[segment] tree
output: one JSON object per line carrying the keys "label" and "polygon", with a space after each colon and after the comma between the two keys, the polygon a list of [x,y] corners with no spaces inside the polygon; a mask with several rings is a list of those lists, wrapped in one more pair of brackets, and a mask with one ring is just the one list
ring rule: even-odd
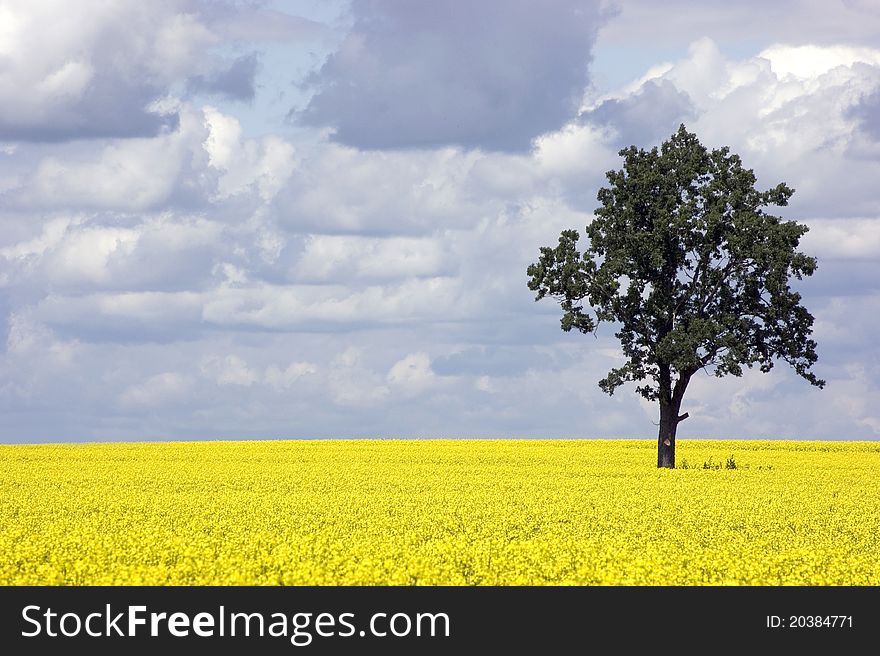
{"label": "tree", "polygon": [[730,374],[741,377],[744,366],[769,373],[776,360],[783,360],[811,384],[820,388],[826,384],[809,370],[817,360],[816,343],[810,337],[814,317],[800,304],[801,296],[790,288],[791,276],[800,280],[816,271],[817,260],[796,250],[808,227],[764,212],[764,207],[786,205],[794,191],[783,182],[765,192],[755,189],[756,176],[726,147],[709,152],[683,124],[670,139],[648,151],[631,146],[620,151],[624,168],[606,173],[610,186],[599,190],[597,197],[601,204],[585,231],[590,243],[582,255],[577,249],[578,231],[563,230],[557,247],[541,247],[539,261],[528,267],[529,288],[537,292],[536,301],[549,296],[559,301],[563,311],[561,330],[594,333],[602,322],[616,322],[625,364],[612,369],[598,386],[609,395],[626,382],[635,381],[640,395],[659,404],[658,467],[674,468],[676,430],[689,413],[679,414],[691,376],[703,369],[719,377]]}

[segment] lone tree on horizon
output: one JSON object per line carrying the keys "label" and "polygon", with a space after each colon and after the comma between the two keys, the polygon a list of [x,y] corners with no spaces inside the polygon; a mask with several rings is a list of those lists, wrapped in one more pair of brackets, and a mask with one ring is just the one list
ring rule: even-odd
{"label": "lone tree on horizon", "polygon": [[817,260],[796,250],[808,227],[764,212],[766,206],[786,206],[794,191],[784,183],[765,191],[756,190],[753,170],[743,168],[740,157],[725,147],[709,151],[682,125],[670,139],[648,151],[631,146],[618,152],[624,161],[623,169],[606,173],[610,186],[599,190],[597,198],[601,204],[585,231],[590,243],[582,255],[577,249],[578,231],[563,230],[557,248],[541,247],[539,261],[528,267],[529,288],[537,293],[536,300],[549,296],[559,301],[563,310],[561,330],[594,333],[601,322],[614,322],[626,363],[611,370],[598,386],[610,395],[627,381],[639,382],[636,391],[646,399],[659,402],[658,467],[674,468],[676,430],[689,413],[678,414],[691,377],[702,368],[718,377],[730,374],[741,377],[744,366],[769,373],[777,359],[783,360],[812,385],[822,388],[826,384],[809,370],[817,360],[816,343],[810,337],[814,317],[800,304],[801,296],[790,288],[790,279],[813,275]]}

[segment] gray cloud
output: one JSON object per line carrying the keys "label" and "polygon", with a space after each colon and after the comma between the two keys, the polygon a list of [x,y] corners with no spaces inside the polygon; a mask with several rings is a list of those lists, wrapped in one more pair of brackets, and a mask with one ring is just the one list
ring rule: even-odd
{"label": "gray cloud", "polygon": [[311,41],[328,36],[328,27],[320,22],[272,8],[263,0],[240,2],[209,0],[199,0],[198,10],[212,30],[226,38],[244,42],[265,41],[292,42]]}
{"label": "gray cloud", "polygon": [[863,132],[875,141],[880,142],[880,88],[865,96],[856,104],[850,107],[846,115],[857,120]]}
{"label": "gray cloud", "polygon": [[603,101],[594,109],[582,115],[582,120],[599,125],[611,126],[616,130],[619,145],[638,144],[642,146],[655,143],[667,137],[675,131],[680,123],[686,122],[695,117],[695,109],[687,94],[679,89],[669,80],[651,80],[644,84],[637,93],[621,99],[616,98]]}
{"label": "gray cloud", "polygon": [[653,0],[611,0],[619,14],[601,33],[600,42],[603,46],[628,44],[636,48],[682,46],[697,38],[708,37],[728,47],[738,49],[773,43],[838,45],[847,43],[880,46],[880,11],[874,0],[846,0],[829,4],[826,0],[779,0],[769,3],[758,0],[740,0],[736,2],[725,0],[670,0],[660,3]]}
{"label": "gray cloud", "polygon": [[160,87],[136,86],[116,81],[101,80],[90,88],[76,105],[67,111],[53,115],[51,121],[32,122],[24,120],[13,120],[0,118],[0,139],[14,141],[55,142],[77,139],[91,139],[113,137],[138,137],[153,136],[162,131],[174,131],[178,125],[178,117],[174,115],[163,115],[147,110],[147,105],[163,91]]}
{"label": "gray cloud", "polygon": [[366,149],[423,148],[446,144],[524,152],[537,135],[557,128],[574,115],[587,82],[591,47],[601,20],[599,2],[565,0],[537,3],[526,0],[467,1],[416,3],[399,0],[355,0],[352,5],[354,27],[339,48],[307,82],[317,90],[306,108],[295,116],[305,125],[334,127],[333,140]]}
{"label": "gray cloud", "polygon": [[190,91],[197,93],[215,94],[231,100],[253,100],[255,96],[255,80],[259,64],[259,58],[257,53],[251,53],[237,58],[226,68],[207,75],[194,76],[188,80],[188,87]]}

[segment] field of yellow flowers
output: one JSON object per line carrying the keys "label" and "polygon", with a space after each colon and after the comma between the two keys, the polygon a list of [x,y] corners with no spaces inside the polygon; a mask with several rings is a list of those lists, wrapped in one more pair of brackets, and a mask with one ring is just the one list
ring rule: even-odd
{"label": "field of yellow flowers", "polygon": [[880,585],[880,442],[679,441],[679,470],[657,470],[654,441],[592,440],[325,440],[307,441],[0,445],[0,584],[245,584],[538,585],[653,584],[657,585],[750,584]]}

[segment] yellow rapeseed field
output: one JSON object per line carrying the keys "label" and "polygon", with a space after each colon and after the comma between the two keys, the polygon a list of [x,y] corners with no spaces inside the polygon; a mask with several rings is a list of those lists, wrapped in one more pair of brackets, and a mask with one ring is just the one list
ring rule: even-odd
{"label": "yellow rapeseed field", "polygon": [[687,469],[657,470],[654,441],[546,440],[542,441],[484,440],[295,441],[46,445],[0,445],[0,584],[391,584],[395,585],[624,584],[751,584],[880,585],[880,442],[680,441],[677,459],[688,461]]}

